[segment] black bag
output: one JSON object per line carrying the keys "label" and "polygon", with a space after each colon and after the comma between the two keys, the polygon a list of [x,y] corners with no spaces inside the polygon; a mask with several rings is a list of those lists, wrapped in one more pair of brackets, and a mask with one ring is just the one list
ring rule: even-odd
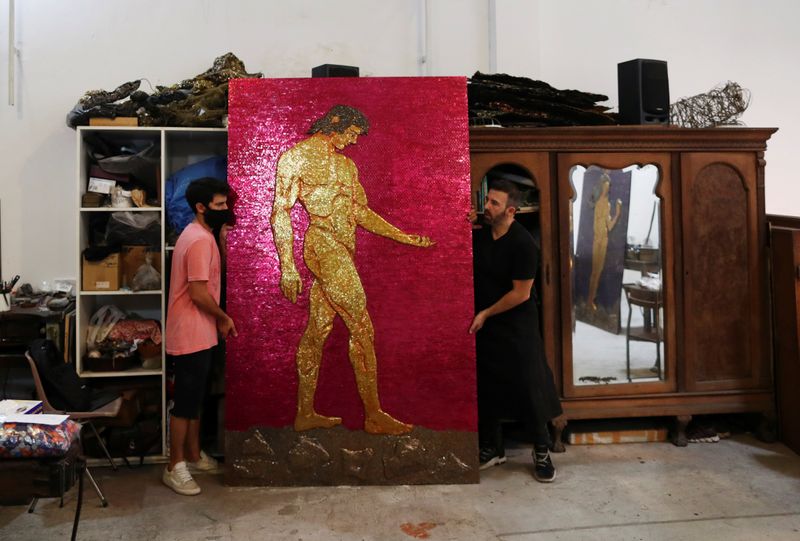
{"label": "black bag", "polygon": [[113,392],[93,391],[77,374],[74,367],[71,363],[65,363],[61,354],[56,346],[51,340],[43,339],[37,339],[32,341],[29,347],[31,356],[35,362],[47,397],[52,406],[58,410],[75,412],[92,411],[116,399],[119,395]]}
{"label": "black bag", "polygon": [[30,343],[30,353],[36,364],[44,389],[49,401],[54,408],[64,411],[87,411],[91,404],[92,391],[78,376],[72,364],[65,363],[58,349],[51,340],[43,339],[36,339]]}
{"label": "black bag", "polygon": [[[128,427],[103,427],[101,434],[108,453],[115,458],[122,458],[129,467],[133,467],[128,458],[139,457],[139,467],[143,464],[145,455],[159,452],[161,439],[161,426],[160,419],[152,418],[145,418]],[[82,437],[82,445],[84,453],[88,456],[100,458],[106,456],[93,432],[87,432]]]}
{"label": "black bag", "polygon": [[149,453],[156,444],[160,443],[161,433],[161,422],[157,419],[144,419],[129,427],[116,427],[109,429],[109,433],[107,437],[106,445],[112,457],[142,457]]}

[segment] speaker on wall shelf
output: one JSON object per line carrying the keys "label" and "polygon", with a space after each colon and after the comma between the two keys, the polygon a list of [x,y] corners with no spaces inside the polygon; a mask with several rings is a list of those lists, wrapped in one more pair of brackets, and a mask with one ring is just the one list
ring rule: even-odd
{"label": "speaker on wall shelf", "polygon": [[312,68],[312,78],[325,77],[359,77],[359,68],[354,66],[337,65],[329,64],[324,64]]}
{"label": "speaker on wall shelf", "polygon": [[667,67],[667,61],[644,59],[636,59],[618,64],[618,80],[619,120],[620,124],[669,124],[669,89]]}

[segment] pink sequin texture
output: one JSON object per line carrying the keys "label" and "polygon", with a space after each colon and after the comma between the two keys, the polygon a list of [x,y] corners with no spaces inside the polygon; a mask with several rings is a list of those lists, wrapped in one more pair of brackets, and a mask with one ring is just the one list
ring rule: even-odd
{"label": "pink sequin texture", "polygon": [[[243,79],[231,81],[229,97],[229,182],[238,194],[237,225],[228,237],[227,306],[240,335],[227,341],[226,429],[240,432],[255,426],[292,427],[296,413],[298,380],[294,356],[308,319],[309,291],[313,278],[303,260],[303,244],[309,216],[299,202],[292,210],[295,263],[303,281],[303,290],[295,305],[279,291],[280,267],[270,222],[278,157],[307,136],[312,123],[337,103],[355,107],[369,119],[369,132],[342,152],[355,162],[370,208],[406,233],[428,236],[437,243],[431,248],[411,247],[360,229],[356,233],[355,263],[367,297],[367,306],[374,326],[380,399],[384,411],[405,422],[435,430],[477,430],[474,339],[467,333],[473,314],[471,229],[467,219],[470,203],[469,152],[465,78],[420,78]],[[324,348],[315,404],[318,413],[342,417],[344,426],[353,430],[364,429],[364,412],[348,356],[348,332],[338,316]]]}

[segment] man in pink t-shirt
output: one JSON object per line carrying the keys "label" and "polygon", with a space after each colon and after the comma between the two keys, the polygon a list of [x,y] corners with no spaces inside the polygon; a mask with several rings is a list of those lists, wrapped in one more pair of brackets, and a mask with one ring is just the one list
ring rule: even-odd
{"label": "man in pink t-shirt", "polygon": [[174,363],[174,406],[170,418],[170,462],[163,472],[162,482],[181,495],[195,495],[200,493],[200,488],[191,476],[190,470],[207,471],[217,468],[216,461],[200,449],[200,411],[212,358],[212,350],[218,343],[218,333],[224,338],[237,335],[233,320],[219,307],[221,284],[220,252],[212,230],[221,228],[232,218],[227,203],[229,189],[227,184],[215,179],[205,178],[191,182],[186,191],[186,199],[195,214],[195,220],[185,228],[178,239],[173,252],[166,329],[166,351]]}

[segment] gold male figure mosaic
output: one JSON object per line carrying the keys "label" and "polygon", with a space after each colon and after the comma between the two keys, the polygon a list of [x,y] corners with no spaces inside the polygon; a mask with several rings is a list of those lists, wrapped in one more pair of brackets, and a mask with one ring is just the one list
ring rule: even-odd
{"label": "gold male figure mosaic", "polygon": [[356,227],[360,226],[370,232],[404,244],[427,248],[435,244],[428,237],[408,234],[393,226],[369,208],[365,192],[358,179],[358,170],[354,162],[339,152],[368,132],[369,124],[362,112],[349,106],[337,105],[311,126],[310,136],[284,152],[278,162],[271,223],[281,266],[280,288],[287,299],[294,303],[302,290],[302,281],[296,268],[293,253],[293,235],[290,211],[298,200],[310,216],[304,242],[304,261],[314,277],[310,292],[309,321],[297,348],[296,361],[299,381],[297,412],[293,428],[298,431],[332,427],[341,423],[341,418],[321,415],[315,411],[314,400],[324,344],[332,328],[336,315],[342,318],[349,332],[349,356],[365,411],[364,431],[377,434],[401,434],[411,430],[412,426],[395,419],[381,409],[377,384],[377,361],[374,348],[374,330],[366,305],[366,296],[354,262]]}
{"label": "gold male figure mosaic", "polygon": [[609,193],[611,181],[608,173],[604,171],[590,201],[590,205],[594,207],[593,234],[592,265],[587,303],[593,310],[597,310],[596,298],[600,280],[605,264],[610,233],[616,225],[621,215],[622,203],[620,199],[616,199],[615,216],[610,216],[611,206],[609,199]]}

